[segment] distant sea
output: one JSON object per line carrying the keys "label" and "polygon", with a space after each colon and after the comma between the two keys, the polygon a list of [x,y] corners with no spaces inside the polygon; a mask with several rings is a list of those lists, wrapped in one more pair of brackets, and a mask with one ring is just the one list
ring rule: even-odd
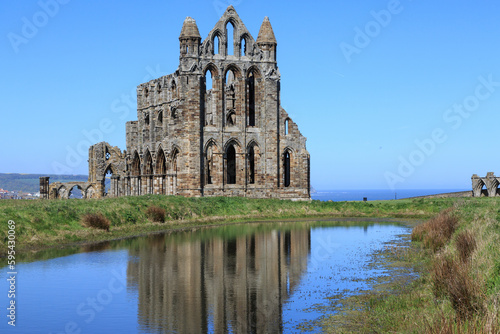
{"label": "distant sea", "polygon": [[375,200],[389,200],[437,194],[463,191],[467,191],[471,189],[400,189],[395,191],[389,190],[374,190],[372,189],[368,190],[318,190],[310,195],[313,200],[329,201],[327,200],[338,201],[361,201],[366,197],[368,201]]}

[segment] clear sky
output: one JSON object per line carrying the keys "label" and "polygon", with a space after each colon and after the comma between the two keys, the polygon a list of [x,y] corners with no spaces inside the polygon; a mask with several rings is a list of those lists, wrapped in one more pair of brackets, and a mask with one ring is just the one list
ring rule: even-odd
{"label": "clear sky", "polygon": [[255,39],[265,15],[269,17],[278,42],[278,64],[281,74],[282,104],[307,138],[307,147],[311,155],[311,182],[316,189],[401,189],[424,188],[471,189],[470,177],[474,173],[485,175],[489,170],[500,174],[499,133],[496,117],[500,111],[500,3],[492,0],[467,1],[463,0],[280,1],[240,0],[167,1],[26,0],[0,2],[0,82],[1,102],[0,172],[87,174],[88,147],[102,140],[125,149],[125,121],[136,120],[135,90],[137,85],[160,76],[172,73],[178,68],[179,46],[178,38],[185,16],[192,16],[196,21],[202,38],[206,37],[228,5],[232,4]]}

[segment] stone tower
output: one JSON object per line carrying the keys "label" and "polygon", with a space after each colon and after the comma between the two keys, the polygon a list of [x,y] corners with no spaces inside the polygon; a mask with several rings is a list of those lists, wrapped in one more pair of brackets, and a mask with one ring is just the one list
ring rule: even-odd
{"label": "stone tower", "polygon": [[[122,152],[106,143],[100,143],[90,147],[89,162],[89,182],[94,197],[153,194],[192,196],[241,196],[257,198],[310,199],[310,160],[305,138],[280,104],[280,75],[277,64],[277,43],[269,18],[264,18],[257,40],[253,38],[232,6],[230,5],[203,42],[194,18],[186,17],[179,38],[180,52],[178,69],[173,73],[139,85],[137,89],[137,120],[126,123],[126,151]],[[111,175],[112,186],[106,191],[105,174]]]}

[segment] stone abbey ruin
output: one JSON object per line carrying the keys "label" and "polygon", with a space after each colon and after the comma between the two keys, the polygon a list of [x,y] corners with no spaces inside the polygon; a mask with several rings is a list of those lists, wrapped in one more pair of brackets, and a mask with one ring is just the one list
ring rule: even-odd
{"label": "stone abbey ruin", "polygon": [[488,172],[486,177],[480,177],[476,174],[473,174],[471,178],[472,184],[472,193],[473,197],[479,197],[483,196],[492,197],[499,196],[500,189],[498,189],[500,184],[500,177],[496,177],[493,172]]}
{"label": "stone abbey ruin", "polygon": [[68,198],[72,189],[79,188],[84,198],[94,198],[152,194],[192,196],[240,196],[256,198],[310,199],[310,156],[306,148],[306,139],[280,104],[280,75],[277,64],[277,43],[269,18],[264,18],[257,40],[253,38],[231,5],[202,42],[195,19],[185,18],[180,35],[180,63],[176,72],[142,84],[137,87],[137,121],[126,122],[126,152],[103,141],[89,148],[89,178],[87,182],[49,184],[49,178],[40,178],[40,192],[42,198]]}

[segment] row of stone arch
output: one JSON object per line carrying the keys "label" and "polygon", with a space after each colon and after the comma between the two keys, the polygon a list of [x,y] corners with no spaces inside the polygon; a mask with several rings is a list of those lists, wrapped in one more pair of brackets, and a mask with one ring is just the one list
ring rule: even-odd
{"label": "row of stone arch", "polygon": [[[162,86],[161,82],[159,82],[152,87],[148,87],[147,84],[143,89],[143,94],[146,99],[149,97],[150,93],[152,93],[156,92],[156,94],[161,94],[163,90],[167,90],[171,92],[172,100],[177,99],[178,97],[178,92],[177,85],[174,77],[170,81],[170,85],[168,85]],[[152,90],[149,89],[152,88]]]}
{"label": "row of stone arch", "polygon": [[[253,39],[247,31],[239,32],[239,28],[238,21],[233,18],[229,18],[224,24],[224,30],[217,28],[214,30],[209,38],[209,44],[205,46],[213,56],[219,54],[225,56],[232,55],[243,56],[248,56],[253,49],[255,43]],[[233,52],[231,54],[229,46],[231,44],[233,45]],[[232,31],[232,37],[229,32]],[[237,54],[235,54],[235,50],[237,50]],[[227,28],[231,25],[230,29]],[[231,39],[232,43],[230,43]]]}
{"label": "row of stone arch", "polygon": [[492,172],[488,172],[486,177],[478,177],[475,173],[472,177],[473,196],[476,197],[486,196],[489,197],[495,197],[500,195],[500,191],[499,187],[500,183],[500,178],[495,176]]}
{"label": "row of stone arch", "polygon": [[177,180],[179,169],[180,149],[176,146],[173,147],[170,154],[166,154],[164,150],[160,146],[154,155],[147,149],[142,159],[136,150],[133,155],[130,166],[130,183],[131,195],[154,194],[152,193],[165,194],[170,194],[175,193],[177,186]]}
{"label": "row of stone arch", "polygon": [[[209,139],[205,145],[203,153],[204,179],[203,181],[205,186],[245,185],[262,185],[265,181],[265,170],[264,166],[265,162],[262,158],[262,151],[258,143],[253,140],[244,148],[237,139],[231,139],[222,147],[213,139]],[[285,187],[291,186],[292,177],[291,170],[293,163],[292,159],[294,154],[292,149],[288,147],[283,150],[281,162],[282,178],[281,185]]]}
{"label": "row of stone arch", "polygon": [[[264,162],[261,158],[262,152],[259,144],[253,140],[245,147],[235,138],[228,140],[223,147],[213,138],[208,140],[204,146],[202,160],[204,169],[201,173],[202,181],[205,186],[238,185],[245,185],[262,184],[265,178],[264,171]],[[164,150],[160,147],[155,155],[147,149],[142,159],[137,151],[134,152],[130,165],[130,176],[132,180],[132,188],[142,189],[146,187],[146,193],[155,193],[154,187],[162,183],[154,179],[158,177],[175,177],[175,186],[177,186],[177,178],[180,171],[181,152],[179,148],[174,146],[170,154],[165,154]],[[292,180],[292,171],[294,152],[293,148],[287,147],[282,151],[281,168],[282,180],[281,185],[285,187],[291,186]],[[133,191],[133,194],[141,194],[145,191]],[[110,165],[107,170],[113,170]],[[161,189],[158,193],[164,193]]]}
{"label": "row of stone arch", "polygon": [[214,62],[209,62],[203,69],[203,74],[206,75],[207,71],[211,72],[212,76],[216,77],[220,77],[224,76],[225,77],[228,72],[231,71],[234,73],[237,78],[242,78],[243,76],[248,77],[253,74],[255,77],[260,79],[262,77],[260,69],[257,65],[253,65],[249,67],[249,68],[245,70],[240,68],[237,64],[233,63],[229,64],[223,68],[219,68]]}
{"label": "row of stone arch", "polygon": [[251,66],[248,70],[243,70],[235,64],[230,64],[223,69],[219,69],[217,65],[213,63],[208,63],[203,70],[203,81],[204,89],[200,90],[205,94],[201,99],[203,102],[203,113],[205,116],[205,126],[217,125],[216,117],[220,116],[218,111],[223,110],[223,117],[222,126],[232,126],[240,123],[239,117],[245,116],[245,120],[244,124],[251,127],[256,126],[259,119],[259,106],[263,95],[261,82],[262,76],[258,66]]}
{"label": "row of stone arch", "polygon": [[169,173],[177,173],[178,169],[178,159],[180,155],[180,149],[175,145],[170,154],[165,154],[164,150],[159,146],[157,153],[154,156],[148,149],[141,160],[139,153],[135,150],[132,158],[130,167],[130,176],[153,175],[155,174],[162,175]]}
{"label": "row of stone arch", "polygon": [[[91,198],[95,197],[96,191],[95,187],[91,184],[87,183],[67,183],[55,186],[50,189],[51,195],[50,193],[50,198],[68,199],[69,198]],[[77,188],[81,193],[81,195],[76,197],[72,196]]]}

